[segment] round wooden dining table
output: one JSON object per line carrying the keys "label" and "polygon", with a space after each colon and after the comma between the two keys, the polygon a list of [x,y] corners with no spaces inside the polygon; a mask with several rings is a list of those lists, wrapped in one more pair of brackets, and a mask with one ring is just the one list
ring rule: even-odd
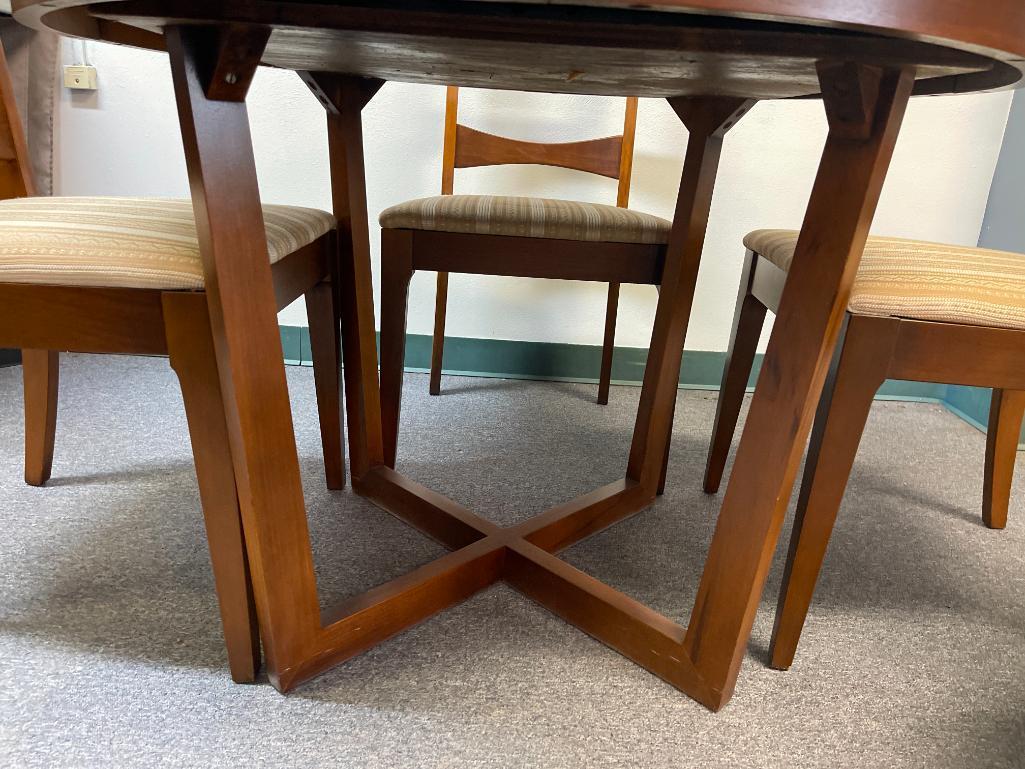
{"label": "round wooden dining table", "polygon": [[[159,50],[169,54],[199,236],[241,511],[268,675],[281,692],[501,580],[714,710],[727,703],[733,692],[813,416],[909,96],[1015,88],[1025,72],[1025,4],[1019,0],[644,0],[567,0],[563,3],[471,0],[222,0],[13,0],[16,20],[73,36]],[[492,88],[666,98],[688,131],[688,141],[629,458],[624,478],[511,527],[500,526],[398,473],[384,462],[361,117],[362,109],[387,80]],[[680,625],[564,562],[558,552],[650,505],[657,496],[717,167],[725,135],[760,99],[820,98],[830,127],[804,224],[688,625]],[[339,296],[352,489],[450,548],[448,554],[324,613],[320,612],[245,101],[256,67],[261,64],[298,71],[326,110],[334,210],[340,240],[335,288]]]}

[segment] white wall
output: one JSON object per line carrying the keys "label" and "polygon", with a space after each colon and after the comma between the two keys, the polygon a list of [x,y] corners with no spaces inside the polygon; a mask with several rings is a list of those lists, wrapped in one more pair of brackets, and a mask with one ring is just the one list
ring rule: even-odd
{"label": "white wall", "polygon": [[[728,136],[715,195],[688,349],[721,350],[726,346],[739,274],[742,236],[752,228],[800,226],[826,131],[820,102],[777,102],[759,104]],[[57,194],[187,195],[187,184],[167,61],[162,55],[89,43],[85,53],[99,71],[100,90],[95,94],[63,94],[59,113]],[[1009,93],[913,100],[873,229],[877,232],[975,245],[1008,114]],[[600,344],[605,288],[599,285],[454,275],[451,286],[447,333],[455,336]],[[264,200],[330,208],[324,120],[320,107],[292,72],[261,70],[251,90],[250,111],[261,190]],[[365,112],[365,144],[371,224],[382,209],[408,198],[439,193],[444,88],[391,83],[381,91]],[[463,90],[460,118],[471,126],[524,139],[573,140],[620,132],[623,100]],[[641,100],[631,206],[669,218],[673,210],[687,134],[665,101]],[[615,203],[615,182],[568,170],[528,167],[457,170],[455,192],[541,195]],[[654,289],[627,285],[622,293],[618,345],[647,347],[655,303]],[[431,333],[434,274],[417,274],[411,287],[409,332]],[[283,324],[306,324],[301,302],[282,313]],[[65,61],[82,57],[81,43],[65,43]],[[375,260],[379,243],[376,228],[371,228]]]}

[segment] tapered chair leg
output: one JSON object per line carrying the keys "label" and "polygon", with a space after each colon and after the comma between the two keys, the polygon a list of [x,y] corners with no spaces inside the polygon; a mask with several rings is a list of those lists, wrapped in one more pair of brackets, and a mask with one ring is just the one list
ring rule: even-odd
{"label": "tapered chair leg", "polygon": [[[412,239],[410,231],[382,229],[381,254],[381,342],[380,378],[384,463],[394,469],[396,461],[404,364],[408,290],[413,271],[412,264]],[[435,346],[443,339],[443,314],[441,336],[436,325]],[[439,273],[439,298],[442,277]],[[432,387],[435,380],[432,367]],[[440,372],[440,353],[437,358]]]}
{"label": "tapered chair leg", "polygon": [[435,322],[432,343],[432,351],[429,390],[430,395],[439,395],[440,391],[445,337],[449,272],[439,272],[437,276],[436,291]]}
{"label": "tapered chair leg", "polygon": [[211,559],[231,674],[234,682],[253,682],[260,667],[260,646],[258,626],[242,527],[222,396],[205,295],[201,293],[164,293],[164,314],[170,362],[180,381],[192,445]]}
{"label": "tapered chair leg", "polygon": [[1006,526],[1010,494],[1022,422],[1025,411],[1025,391],[993,389],[987,434],[983,508],[983,520],[989,528],[1002,529]]}
{"label": "tapered chair leg", "polygon": [[730,341],[717,403],[703,486],[705,493],[716,493],[720,486],[753,364],[767,309],[751,292],[750,288],[759,257],[749,250],[745,259],[731,333]]}
{"label": "tapered chair leg", "polygon": [[48,481],[51,475],[54,450],[58,399],[59,367],[59,353],[54,351],[25,349],[22,354],[24,385],[25,449],[25,478],[27,485],[42,486]]}
{"label": "tapered chair leg", "polygon": [[771,641],[771,666],[780,670],[790,668],[839,508],[875,393],[885,380],[895,338],[895,321],[883,318],[854,318],[848,316],[819,405],[811,437]]}
{"label": "tapered chair leg", "polygon": [[608,293],[602,356],[599,379],[599,387],[597,401],[598,405],[608,405],[609,398],[613,359],[620,290],[620,283],[610,283]]}
{"label": "tapered chair leg", "polygon": [[333,490],[343,489],[345,485],[345,458],[340,366],[341,348],[340,325],[333,283],[321,282],[305,294],[308,318],[321,437],[327,487]]}
{"label": "tapered chair leg", "polygon": [[[657,494],[660,496],[664,494],[666,485],[672,440],[673,425],[675,421],[676,402],[674,402],[669,422],[669,434],[666,441],[665,449],[663,458],[660,478],[657,490]],[[679,398],[679,392],[676,397]]]}

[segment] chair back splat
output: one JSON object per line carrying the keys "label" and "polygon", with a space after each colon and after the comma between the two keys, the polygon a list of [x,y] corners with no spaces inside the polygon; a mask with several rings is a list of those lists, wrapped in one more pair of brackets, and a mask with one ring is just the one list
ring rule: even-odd
{"label": "chair back splat", "polygon": [[447,90],[442,178],[442,195],[453,195],[454,169],[459,168],[514,164],[533,164],[574,169],[614,179],[619,182],[616,205],[623,208],[628,207],[636,128],[638,101],[636,97],[627,97],[623,134],[582,141],[559,143],[546,143],[517,140],[472,129],[458,122],[458,87],[449,86]]}

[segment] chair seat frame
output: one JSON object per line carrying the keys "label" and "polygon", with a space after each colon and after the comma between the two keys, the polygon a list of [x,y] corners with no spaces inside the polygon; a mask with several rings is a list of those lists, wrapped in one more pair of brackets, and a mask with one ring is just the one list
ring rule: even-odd
{"label": "chair seat frame", "polygon": [[[23,348],[25,401],[25,479],[30,485],[43,486],[52,474],[58,403],[59,351],[109,354],[168,355],[180,382],[189,429],[231,676],[237,682],[253,682],[261,666],[260,636],[237,493],[206,293],[201,291],[0,283],[0,345]],[[341,416],[340,333],[337,295],[337,238],[333,230],[274,264],[272,270],[276,300],[279,310],[304,295],[307,303],[327,484],[334,490],[345,486],[344,434]]]}
{"label": "chair seat frame", "polygon": [[[982,518],[987,527],[1001,529],[1006,526],[1009,498],[1025,403],[1025,331],[893,317],[876,317],[847,312],[813,426],[771,642],[770,665],[781,670],[791,666],[873,399],[887,379],[976,386],[994,389],[986,441],[986,464]],[[777,310],[787,281],[787,272],[750,249],[746,253],[729,349],[705,472],[705,491],[715,493],[721,482],[766,312]]]}

